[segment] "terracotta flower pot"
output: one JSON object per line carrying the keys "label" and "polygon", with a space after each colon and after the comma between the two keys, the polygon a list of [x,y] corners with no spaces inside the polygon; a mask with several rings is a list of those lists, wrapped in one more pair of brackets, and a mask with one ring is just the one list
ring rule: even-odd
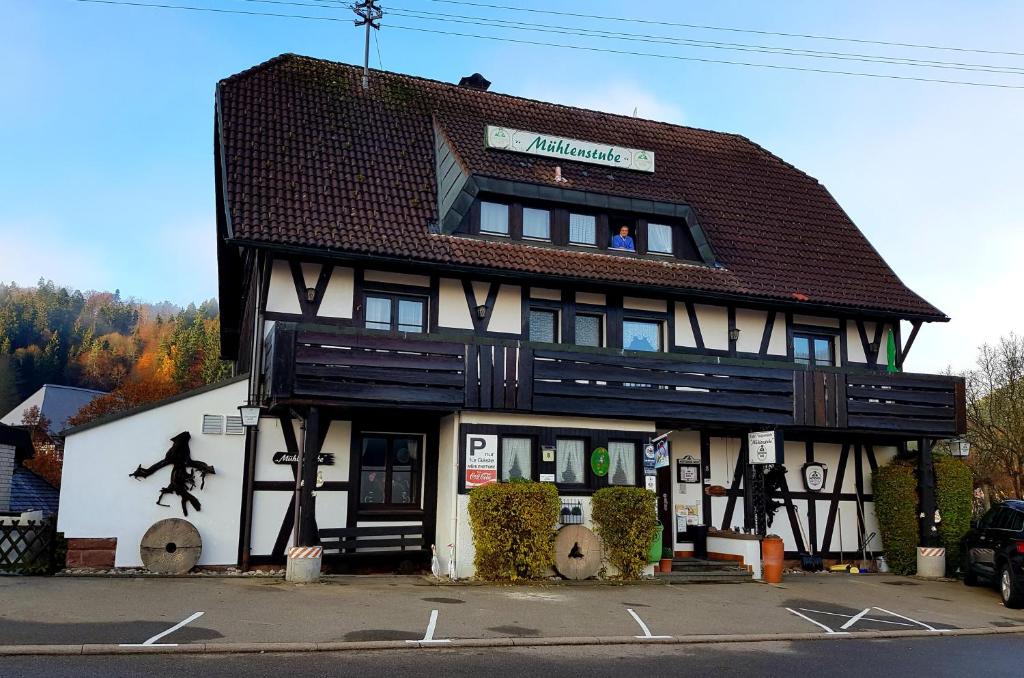
{"label": "terracotta flower pot", "polygon": [[782,583],[782,577],[784,554],[784,543],[782,539],[776,536],[769,536],[762,540],[761,544],[762,558],[762,580],[767,583]]}
{"label": "terracotta flower pot", "polygon": [[673,559],[669,558],[662,558],[659,562],[659,571],[663,573],[668,573],[672,572]]}

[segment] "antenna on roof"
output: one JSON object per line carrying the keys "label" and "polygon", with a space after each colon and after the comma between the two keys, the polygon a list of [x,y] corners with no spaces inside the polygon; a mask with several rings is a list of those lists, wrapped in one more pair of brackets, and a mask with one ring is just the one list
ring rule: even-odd
{"label": "antenna on roof", "polygon": [[379,22],[383,15],[382,9],[376,5],[377,0],[362,0],[362,2],[355,3],[352,7],[353,12],[360,18],[354,21],[355,26],[366,26],[365,32],[364,63],[362,79],[362,89],[368,90],[368,68],[370,44],[371,28],[380,30]]}

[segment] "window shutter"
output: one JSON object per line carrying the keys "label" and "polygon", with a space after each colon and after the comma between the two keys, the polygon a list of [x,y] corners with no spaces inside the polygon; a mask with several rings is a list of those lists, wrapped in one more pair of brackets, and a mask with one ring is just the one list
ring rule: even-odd
{"label": "window shutter", "polygon": [[224,431],[224,415],[207,414],[203,416],[202,427],[202,434],[222,434]]}
{"label": "window shutter", "polygon": [[228,415],[226,418],[226,426],[225,433],[229,435],[243,435],[245,431],[245,427],[242,423],[242,419],[240,415]]}

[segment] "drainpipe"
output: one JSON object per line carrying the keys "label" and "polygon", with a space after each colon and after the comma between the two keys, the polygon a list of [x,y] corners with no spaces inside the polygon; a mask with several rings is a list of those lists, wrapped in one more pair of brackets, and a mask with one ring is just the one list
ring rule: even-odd
{"label": "drainpipe", "polygon": [[457,574],[457,566],[456,557],[458,546],[458,525],[459,507],[458,509],[459,497],[458,490],[459,486],[460,440],[461,412],[456,412],[453,423],[455,449],[453,457],[453,475],[454,481],[453,485],[450,489],[454,494],[453,512],[452,523],[453,547],[449,556],[449,569],[453,574]]}

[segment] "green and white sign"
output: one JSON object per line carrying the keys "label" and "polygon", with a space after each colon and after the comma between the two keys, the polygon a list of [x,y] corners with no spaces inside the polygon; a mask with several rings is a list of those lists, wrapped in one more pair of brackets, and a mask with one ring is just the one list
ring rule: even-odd
{"label": "green and white sign", "polygon": [[486,147],[496,149],[549,157],[572,161],[603,165],[645,172],[654,172],[655,163],[654,152],[561,137],[497,126],[487,125],[485,137]]}

